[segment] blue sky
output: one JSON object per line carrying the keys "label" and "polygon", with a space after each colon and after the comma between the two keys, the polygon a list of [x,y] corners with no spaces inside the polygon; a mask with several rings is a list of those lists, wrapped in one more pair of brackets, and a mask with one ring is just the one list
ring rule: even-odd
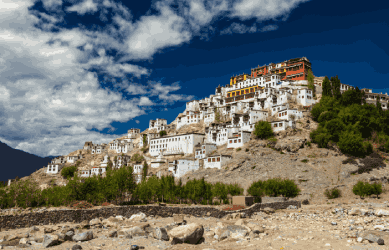
{"label": "blue sky", "polygon": [[36,1],[32,0],[2,0],[0,12],[0,140],[10,146],[39,156],[64,155],[82,147],[85,141],[97,143],[106,143],[125,134],[129,128],[135,127],[145,130],[150,119],[165,118],[171,123],[184,108],[187,101],[204,98],[214,93],[215,87],[228,84],[233,74],[250,73],[250,69],[259,65],[280,62],[288,59],[305,56],[311,61],[313,72],[316,76],[339,76],[341,82],[355,86],[371,88],[376,92],[388,92],[389,31],[387,14],[389,9],[389,2],[373,0],[364,5],[354,1],[312,0],[250,0],[228,1],[181,0],[136,1],[90,0],[77,1],[53,0]]}

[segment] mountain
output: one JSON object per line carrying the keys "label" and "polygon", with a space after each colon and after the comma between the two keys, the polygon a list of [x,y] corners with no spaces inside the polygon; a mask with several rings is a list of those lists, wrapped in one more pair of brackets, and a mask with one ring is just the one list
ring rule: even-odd
{"label": "mountain", "polygon": [[58,156],[49,156],[44,158],[25,152],[21,150],[15,149],[0,141],[0,148],[1,166],[1,170],[0,181],[8,181],[8,179],[13,179],[17,176],[20,178],[31,175],[35,171],[47,165],[51,160]]}

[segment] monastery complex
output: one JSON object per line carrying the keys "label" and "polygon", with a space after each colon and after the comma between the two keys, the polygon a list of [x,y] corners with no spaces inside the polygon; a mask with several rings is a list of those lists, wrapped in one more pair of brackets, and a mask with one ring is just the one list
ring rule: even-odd
{"label": "monastery complex", "polygon": [[[223,168],[232,159],[231,155],[217,153],[218,148],[237,149],[249,142],[256,123],[260,121],[269,121],[275,133],[289,129],[294,129],[298,120],[304,117],[314,104],[320,101],[323,77],[315,77],[314,82],[317,97],[308,87],[307,75],[312,66],[307,58],[303,57],[257,67],[252,69],[250,74],[243,74],[231,77],[227,85],[216,87],[215,93],[203,99],[190,101],[186,105],[186,109],[169,125],[166,119],[158,118],[149,122],[149,128],[142,132],[137,128],[129,129],[126,138],[116,139],[108,144],[95,145],[91,142],[85,142],[84,148],[71,155],[55,158],[47,167],[47,174],[58,174],[64,166],[71,165],[86,158],[94,159],[78,169],[79,176],[84,177],[95,175],[104,175],[109,162],[112,162],[112,167],[119,168],[124,165],[133,166],[137,183],[141,181],[142,170],[146,162],[158,177],[164,172],[158,169],[166,169],[165,173],[172,175],[178,179],[190,171],[195,171],[201,168]],[[375,103],[378,97],[384,110],[388,108],[388,95],[372,93],[372,89],[362,89],[366,94],[366,103]],[[133,162],[131,157],[136,153],[144,156],[142,162]],[[355,88],[346,84],[341,84],[341,92]],[[195,131],[186,129],[195,126],[199,128]]]}

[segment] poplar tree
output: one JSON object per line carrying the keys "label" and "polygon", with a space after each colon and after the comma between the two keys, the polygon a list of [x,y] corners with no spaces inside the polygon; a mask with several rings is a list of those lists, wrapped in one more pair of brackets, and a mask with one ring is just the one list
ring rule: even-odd
{"label": "poplar tree", "polygon": [[316,89],[314,83],[314,76],[311,69],[309,69],[307,78],[308,82],[308,88],[312,90],[313,91],[313,95],[315,98],[316,94]]}
{"label": "poplar tree", "polygon": [[336,77],[331,77],[331,81],[330,79],[331,84],[331,88],[333,96],[337,99],[340,99],[341,97],[340,86],[341,88],[340,78],[339,80],[338,75],[334,76]]}
{"label": "poplar tree", "polygon": [[331,86],[331,84],[328,77],[326,75],[322,83],[322,94],[323,96],[327,96],[332,97]]}

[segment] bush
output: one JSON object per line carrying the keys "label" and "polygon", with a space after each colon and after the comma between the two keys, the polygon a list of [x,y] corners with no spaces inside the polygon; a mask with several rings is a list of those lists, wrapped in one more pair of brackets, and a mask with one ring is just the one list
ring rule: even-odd
{"label": "bush", "polygon": [[75,166],[69,166],[71,167],[66,167],[62,169],[61,174],[64,178],[68,179],[70,177],[74,177],[74,173],[77,171],[77,167]]}
{"label": "bush", "polygon": [[159,132],[160,137],[162,137],[168,134],[167,133],[167,132],[163,130]]}
{"label": "bush", "polygon": [[135,154],[131,157],[131,161],[135,161],[137,163],[142,163],[140,162],[144,161],[144,157],[143,156],[136,153],[137,154]]}
{"label": "bush", "polygon": [[364,146],[362,135],[354,133],[354,131],[343,131],[343,132],[340,136],[338,144],[339,149],[343,152],[342,153],[348,154],[354,156],[362,156],[366,154],[366,152]]}
{"label": "bush", "polygon": [[241,151],[241,148],[237,148],[236,151]]}
{"label": "bush", "polygon": [[326,190],[325,191],[324,193],[325,195],[328,199],[332,199],[337,198],[341,196],[341,191],[339,189],[335,188],[329,190],[328,189]]}
{"label": "bush", "polygon": [[359,181],[355,186],[354,184],[353,190],[352,190],[355,195],[359,195],[361,197],[369,196],[374,194],[375,195],[378,197],[382,192],[382,184],[378,183],[375,183],[371,184],[367,182],[365,182]]}
{"label": "bush", "polygon": [[273,136],[273,131],[270,123],[265,121],[260,121],[255,124],[254,133],[254,134],[257,138],[264,139],[268,138]]}
{"label": "bush", "polygon": [[260,181],[260,180],[251,184],[247,191],[251,196],[258,197],[260,198],[265,194],[269,196],[276,197],[281,195],[285,197],[289,197],[292,198],[298,196],[300,192],[300,190],[293,180],[285,179],[276,178],[272,179],[269,179],[265,181]]}
{"label": "bush", "polygon": [[374,169],[377,168],[381,167],[386,166],[383,160],[379,154],[375,153],[371,153],[370,155],[362,159],[360,159],[360,163],[363,163],[357,167],[359,169],[351,173],[357,173],[361,174],[364,173],[368,173]]}

